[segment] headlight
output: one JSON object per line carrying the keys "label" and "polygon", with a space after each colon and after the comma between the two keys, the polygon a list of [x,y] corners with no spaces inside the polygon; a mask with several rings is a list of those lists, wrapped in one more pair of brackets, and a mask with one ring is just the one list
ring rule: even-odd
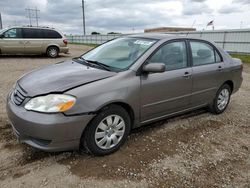
{"label": "headlight", "polygon": [[72,96],[68,95],[60,94],[49,94],[49,95],[37,97],[30,100],[25,104],[24,108],[28,110],[31,110],[39,112],[53,113],[58,112],[63,112],[69,109],[75,104],[76,98]]}

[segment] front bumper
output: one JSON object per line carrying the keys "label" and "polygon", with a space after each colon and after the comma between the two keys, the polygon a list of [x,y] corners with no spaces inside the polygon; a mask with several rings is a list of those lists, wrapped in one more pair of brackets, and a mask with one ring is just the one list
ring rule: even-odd
{"label": "front bumper", "polygon": [[13,128],[13,130],[19,141],[27,144],[39,149],[47,151],[62,151],[79,149],[80,141],[82,133],[85,128],[94,115],[65,116],[62,113],[50,114],[39,113],[25,110],[24,107],[15,105],[8,97],[7,102],[7,112]]}

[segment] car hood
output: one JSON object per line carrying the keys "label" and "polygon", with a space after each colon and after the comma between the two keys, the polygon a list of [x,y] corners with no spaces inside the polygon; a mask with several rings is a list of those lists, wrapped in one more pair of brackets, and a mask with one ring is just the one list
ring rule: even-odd
{"label": "car hood", "polygon": [[40,69],[28,73],[18,80],[19,86],[26,91],[28,96],[32,97],[38,95],[56,92],[63,92],[70,89],[86,84],[103,79],[113,76],[117,73],[104,70],[91,67],[78,63],[74,61],[70,60],[71,61],[66,61],[56,64],[50,65]]}

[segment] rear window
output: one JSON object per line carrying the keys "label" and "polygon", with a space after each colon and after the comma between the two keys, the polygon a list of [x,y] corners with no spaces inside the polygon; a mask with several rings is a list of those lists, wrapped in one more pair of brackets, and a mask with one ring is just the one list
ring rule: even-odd
{"label": "rear window", "polygon": [[28,28],[24,28],[23,31],[23,37],[26,38],[62,38],[62,37],[57,31],[44,29],[36,29]]}
{"label": "rear window", "polygon": [[44,38],[62,38],[62,37],[57,31],[51,30],[44,30]]}

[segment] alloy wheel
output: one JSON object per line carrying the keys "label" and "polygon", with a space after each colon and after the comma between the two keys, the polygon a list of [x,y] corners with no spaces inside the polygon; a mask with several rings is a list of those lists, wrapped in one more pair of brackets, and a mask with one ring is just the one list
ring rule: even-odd
{"label": "alloy wheel", "polygon": [[102,120],[97,127],[95,133],[95,142],[98,147],[102,149],[110,149],[116,146],[121,140],[122,139],[125,132],[125,122],[121,116],[117,115],[109,115]]}
{"label": "alloy wheel", "polygon": [[229,89],[224,88],[226,89],[221,90],[220,94],[218,96],[217,102],[217,106],[219,110],[224,110],[226,107],[229,101],[230,95],[229,91],[227,90]]}

